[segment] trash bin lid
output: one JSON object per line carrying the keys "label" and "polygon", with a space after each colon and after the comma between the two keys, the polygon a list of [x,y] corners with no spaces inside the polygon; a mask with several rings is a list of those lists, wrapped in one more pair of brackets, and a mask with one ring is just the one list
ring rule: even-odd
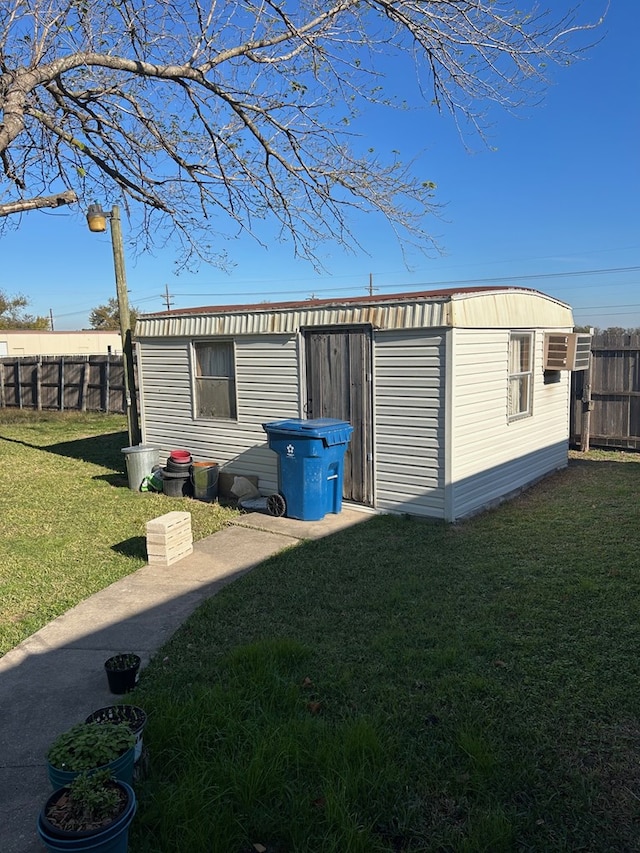
{"label": "trash bin lid", "polygon": [[263,428],[267,433],[274,432],[323,439],[326,445],[347,444],[354,429],[348,422],[342,420],[329,418],[317,418],[315,419],[291,419],[272,422],[263,424]]}

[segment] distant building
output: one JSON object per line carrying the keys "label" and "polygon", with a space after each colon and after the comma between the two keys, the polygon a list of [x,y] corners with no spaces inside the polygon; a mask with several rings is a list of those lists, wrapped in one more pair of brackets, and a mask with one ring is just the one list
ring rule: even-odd
{"label": "distant building", "polygon": [[10,330],[0,330],[0,357],[9,356],[30,356],[95,355],[122,354],[121,336],[119,331],[86,330],[82,331]]}

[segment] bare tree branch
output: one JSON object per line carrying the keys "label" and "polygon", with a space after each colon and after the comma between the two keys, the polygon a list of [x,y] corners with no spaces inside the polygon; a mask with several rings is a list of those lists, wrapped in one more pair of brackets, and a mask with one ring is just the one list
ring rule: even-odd
{"label": "bare tree branch", "polygon": [[46,208],[54,208],[74,203],[78,200],[75,191],[71,190],[66,190],[64,192],[48,196],[42,196],[27,200],[18,200],[13,202],[0,205],[0,217],[4,217],[17,213],[35,209]]}
{"label": "bare tree branch", "polygon": [[254,233],[254,222],[272,218],[298,254],[315,262],[318,243],[330,237],[356,247],[349,221],[354,208],[384,216],[402,240],[434,248],[429,222],[438,212],[434,184],[418,175],[393,151],[372,152],[351,128],[370,103],[390,106],[402,102],[405,92],[392,92],[382,70],[388,59],[413,57],[417,86],[428,107],[450,114],[459,126],[475,127],[482,135],[484,111],[491,102],[510,110],[541,99],[549,66],[569,64],[580,52],[576,39],[591,27],[569,8],[557,17],[524,0],[520,12],[483,0],[211,0],[4,0],[0,5],[0,211],[4,215],[47,205],[46,198],[63,198],[72,186],[82,204],[97,198],[120,203],[133,217],[139,249],[177,237],[183,257],[220,258],[212,246],[238,230]]}

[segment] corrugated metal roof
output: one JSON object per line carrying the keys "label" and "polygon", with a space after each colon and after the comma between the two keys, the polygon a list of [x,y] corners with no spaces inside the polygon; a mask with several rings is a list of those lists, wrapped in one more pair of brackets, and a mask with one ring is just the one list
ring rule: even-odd
{"label": "corrugated metal roof", "polygon": [[[302,327],[368,324],[377,329],[389,329],[459,326],[521,326],[568,327],[573,323],[570,307],[538,291],[526,288],[478,287],[455,289],[289,302],[214,306],[179,309],[143,315],[137,319],[135,330],[136,337],[219,336],[296,333]],[[516,314],[524,319],[523,323],[512,322]]]}
{"label": "corrugated metal roof", "polygon": [[463,328],[563,328],[573,327],[573,316],[570,306],[536,291],[530,291],[514,289],[500,292],[466,294],[464,298],[453,297],[451,304],[451,326]]}

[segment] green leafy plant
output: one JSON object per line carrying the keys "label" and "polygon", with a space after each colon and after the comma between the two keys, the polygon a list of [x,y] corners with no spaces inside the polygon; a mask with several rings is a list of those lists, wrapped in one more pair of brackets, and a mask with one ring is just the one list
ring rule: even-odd
{"label": "green leafy plant", "polygon": [[52,766],[62,770],[75,772],[89,770],[104,766],[117,758],[135,745],[135,736],[126,723],[79,723],[62,734],[52,743],[47,754],[47,759]]}
{"label": "green leafy plant", "polygon": [[78,775],[67,788],[62,791],[59,797],[49,804],[46,810],[46,819],[59,830],[75,832],[97,830],[109,824],[121,814],[126,804],[126,795],[123,790],[113,778],[107,769],[93,773],[84,772]]}

